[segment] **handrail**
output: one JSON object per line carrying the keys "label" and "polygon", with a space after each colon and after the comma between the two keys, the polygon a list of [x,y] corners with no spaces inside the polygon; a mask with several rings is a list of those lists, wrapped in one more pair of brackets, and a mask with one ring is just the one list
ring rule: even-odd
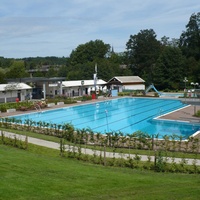
{"label": "handrail", "polygon": [[39,104],[35,104],[35,108],[37,112],[41,112],[41,108]]}

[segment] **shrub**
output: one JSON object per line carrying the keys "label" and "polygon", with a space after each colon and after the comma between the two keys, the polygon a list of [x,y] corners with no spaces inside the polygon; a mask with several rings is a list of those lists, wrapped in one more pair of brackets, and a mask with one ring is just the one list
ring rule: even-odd
{"label": "shrub", "polygon": [[155,97],[158,97],[159,95],[156,91],[154,94]]}
{"label": "shrub", "polygon": [[162,91],[164,92],[170,92],[170,89],[167,88]]}
{"label": "shrub", "polygon": [[200,117],[200,110],[198,110],[194,115],[194,116],[199,117]]}
{"label": "shrub", "polygon": [[[6,103],[0,104],[0,111],[2,112],[6,112],[7,109],[13,109],[25,111],[23,110],[29,110],[34,109],[34,104],[37,102],[31,101],[23,101],[21,102],[16,102]],[[39,101],[36,103],[40,102],[43,107],[45,107],[46,103],[47,102],[41,101]]]}
{"label": "shrub", "polygon": [[82,100],[83,101],[92,100],[92,96],[90,95],[83,95]]}

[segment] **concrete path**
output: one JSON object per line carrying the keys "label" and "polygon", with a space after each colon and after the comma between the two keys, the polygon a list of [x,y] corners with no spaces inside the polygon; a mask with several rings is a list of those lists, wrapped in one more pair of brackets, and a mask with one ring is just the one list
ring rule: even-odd
{"label": "concrete path", "polygon": [[[60,144],[55,142],[52,142],[44,140],[31,137],[28,137],[28,143],[29,143],[45,147],[55,149],[60,150]],[[129,154],[125,154],[115,153],[114,157],[113,155],[113,152],[106,152],[106,157],[114,158],[112,157],[118,158],[122,158],[126,159],[129,158]],[[22,135],[15,134],[10,132],[5,132],[4,130],[4,136],[7,137],[14,138],[15,136],[19,139],[23,141],[25,141],[26,136]],[[82,152],[83,154],[94,155],[94,151],[90,149],[86,149],[82,148]],[[137,155],[141,157],[141,161],[146,161],[148,160],[148,156],[146,155]],[[186,159],[186,163],[189,165],[192,165],[194,161],[194,159]],[[174,162],[177,163],[177,164],[183,161],[182,160],[181,158],[175,158]],[[95,154],[99,157],[101,153],[103,157],[103,152],[97,151],[96,149]],[[167,158],[167,162],[170,163],[172,163],[173,162],[172,158]],[[200,159],[197,159],[196,161],[196,165],[200,166]],[[153,162],[155,158],[154,156],[150,156],[151,161]],[[66,151],[68,151],[70,147],[67,145],[65,145],[66,149]],[[130,157],[134,159],[135,155],[131,153]],[[72,146],[70,150],[72,151]],[[77,147],[75,150],[77,151]],[[165,159],[165,157],[162,158]]]}

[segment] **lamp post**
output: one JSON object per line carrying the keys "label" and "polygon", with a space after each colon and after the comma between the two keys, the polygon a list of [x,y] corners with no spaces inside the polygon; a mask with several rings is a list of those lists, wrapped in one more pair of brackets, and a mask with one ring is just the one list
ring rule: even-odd
{"label": "lamp post", "polygon": [[95,73],[93,74],[94,82],[95,96],[97,99],[96,95],[96,91],[97,79],[97,62],[95,65]]}
{"label": "lamp post", "polygon": [[83,97],[83,90],[84,80],[82,80],[81,83],[81,93]]}
{"label": "lamp post", "polygon": [[200,84],[198,83],[191,82],[191,86],[192,84],[194,87],[195,90],[195,86],[197,86]]}
{"label": "lamp post", "polygon": [[197,83],[191,82],[191,85],[193,85],[194,93],[194,98],[195,96],[195,86],[198,86],[200,84],[196,82]]}
{"label": "lamp post", "polygon": [[188,81],[186,76],[183,81],[185,84],[185,93],[186,91],[186,84]]}

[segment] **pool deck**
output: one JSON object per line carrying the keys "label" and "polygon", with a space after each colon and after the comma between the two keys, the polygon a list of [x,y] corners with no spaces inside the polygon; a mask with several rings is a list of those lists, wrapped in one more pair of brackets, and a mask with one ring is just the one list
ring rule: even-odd
{"label": "pool deck", "polygon": [[[104,97],[97,99],[94,100],[82,101],[76,103],[70,104],[55,105],[51,107],[46,107],[41,109],[41,111],[45,111],[50,110],[61,108],[75,106],[88,104],[95,103],[103,101],[115,99],[120,98],[118,97],[113,97],[103,98]],[[8,117],[22,114],[26,114],[31,113],[38,112],[40,111],[33,110],[29,110],[27,111],[21,111],[9,112],[11,113],[4,112],[0,113],[0,118],[3,117]]]}
{"label": "pool deck", "polygon": [[194,123],[197,122],[195,123],[200,123],[200,119],[199,117],[195,117],[194,114],[196,111],[200,110],[200,106],[192,105],[188,105],[187,107],[177,110],[168,114],[164,115],[158,118],[161,119],[169,120],[182,121]]}

